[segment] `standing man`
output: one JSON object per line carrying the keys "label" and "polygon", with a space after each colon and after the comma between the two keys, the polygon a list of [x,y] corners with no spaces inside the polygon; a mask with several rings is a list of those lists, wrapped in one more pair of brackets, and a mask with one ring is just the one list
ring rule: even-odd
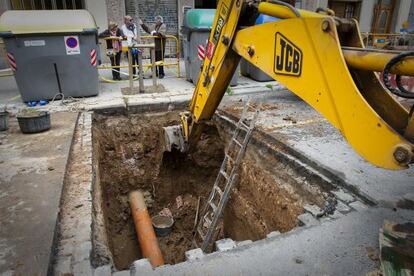
{"label": "standing man", "polygon": [[[155,24],[150,27],[146,26],[140,19],[140,24],[144,31],[153,36],[157,36],[154,38],[155,42],[155,61],[163,61],[164,57],[166,40],[166,36],[167,27],[164,23],[163,21],[163,17],[159,15],[158,14],[155,18]],[[157,66],[156,73],[156,74],[161,80],[165,75],[163,66]]]}
{"label": "standing man", "polygon": [[[121,29],[123,33],[127,38],[125,42],[126,46],[131,46],[134,44],[139,42],[139,28],[137,28],[136,24],[133,23],[133,19],[131,16],[127,15],[124,18],[124,23],[121,28]],[[138,49],[134,48],[131,49],[131,50],[133,70],[133,74],[136,75],[136,69],[135,65],[138,65]],[[128,56],[128,51],[127,53],[127,58],[131,58],[129,57]]]}

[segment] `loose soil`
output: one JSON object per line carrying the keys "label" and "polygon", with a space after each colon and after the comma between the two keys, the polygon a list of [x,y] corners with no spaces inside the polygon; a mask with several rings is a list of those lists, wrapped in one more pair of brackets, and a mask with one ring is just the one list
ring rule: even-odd
{"label": "loose soil", "polygon": [[[166,263],[175,264],[185,260],[185,251],[192,248],[192,236],[198,199],[201,198],[200,211],[209,194],[224,156],[225,141],[230,137],[226,128],[208,125],[194,151],[186,155],[176,152],[164,152],[162,127],[179,124],[177,111],[168,113],[132,115],[128,116],[105,116],[95,114],[93,131],[94,147],[94,158],[99,177],[99,184],[102,195],[102,205],[109,248],[116,268],[120,270],[127,269],[133,261],[142,257],[137,240],[128,202],[129,191],[140,189],[144,191],[148,208],[151,216],[170,211],[175,221],[172,233],[166,237],[159,238],[159,243]],[[314,193],[303,189],[303,185],[294,185],[300,177],[287,166],[249,143],[248,150],[240,168],[239,177],[225,210],[221,238],[228,237],[238,241],[249,239],[254,240],[263,239],[270,231],[286,232],[297,226],[297,216],[303,212],[303,203],[322,205],[323,199],[317,189]]]}
{"label": "loose soil", "polygon": [[[175,221],[172,233],[166,237],[158,238],[166,263],[173,264],[183,261],[185,251],[191,248],[192,233],[198,199],[201,196],[201,207],[209,193],[210,187],[213,183],[224,155],[223,144],[218,135],[217,130],[213,127],[207,127],[197,147],[191,155],[183,155],[177,152],[163,152],[162,126],[178,124],[178,113],[169,113],[161,115],[122,117],[96,117],[94,127],[94,141],[98,143],[100,149],[99,164],[107,231],[110,245],[115,265],[118,269],[128,268],[132,261],[141,258],[140,252],[128,203],[128,195],[131,190],[142,189],[146,194],[146,200],[151,217],[165,208],[170,210]],[[184,206],[177,206],[177,199],[180,195]]]}

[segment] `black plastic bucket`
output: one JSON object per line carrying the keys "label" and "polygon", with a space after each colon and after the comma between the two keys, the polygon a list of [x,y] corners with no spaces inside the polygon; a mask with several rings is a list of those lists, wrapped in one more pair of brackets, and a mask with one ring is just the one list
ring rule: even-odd
{"label": "black plastic bucket", "polygon": [[8,123],[9,113],[6,111],[2,111],[4,112],[0,112],[0,131],[6,131],[8,128]]}
{"label": "black plastic bucket", "polygon": [[33,112],[22,112],[17,115],[17,119],[21,130],[24,133],[36,133],[48,130],[51,126],[50,115],[48,111],[35,111]]}
{"label": "black plastic bucket", "polygon": [[171,233],[174,222],[174,219],[167,216],[157,215],[152,218],[152,222],[155,232],[158,237],[163,237],[168,235]]}

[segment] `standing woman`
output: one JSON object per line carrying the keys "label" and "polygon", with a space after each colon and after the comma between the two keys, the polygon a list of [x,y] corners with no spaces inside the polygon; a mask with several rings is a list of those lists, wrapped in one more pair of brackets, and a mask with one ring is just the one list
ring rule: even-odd
{"label": "standing woman", "polygon": [[[164,23],[163,21],[163,17],[159,15],[158,14],[155,18],[155,24],[154,24],[150,27],[146,26],[140,19],[140,24],[144,31],[153,36],[156,36],[155,41],[155,61],[163,61],[165,52],[166,36],[167,27]],[[164,70],[163,66],[157,66],[156,73],[156,74],[159,78],[163,78],[165,74],[164,75]]]}
{"label": "standing woman", "polygon": [[[117,23],[110,21],[108,27],[109,28],[100,34],[99,33],[99,38],[106,38],[110,37],[114,39],[106,39],[107,49],[107,54],[111,61],[111,66],[120,66],[120,62],[122,50],[122,45],[121,40],[126,39],[122,31],[118,27]],[[113,80],[121,80],[120,73],[120,67],[116,68],[112,68],[112,72]]]}

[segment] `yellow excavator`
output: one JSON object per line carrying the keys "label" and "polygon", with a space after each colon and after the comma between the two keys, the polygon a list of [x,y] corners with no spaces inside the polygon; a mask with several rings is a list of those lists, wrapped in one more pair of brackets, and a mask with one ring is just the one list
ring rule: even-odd
{"label": "yellow excavator", "polygon": [[[414,53],[369,49],[365,49],[356,20],[337,18],[330,9],[319,9],[315,12],[297,9],[290,5],[280,1],[219,0],[213,26],[208,42],[205,61],[188,110],[181,113],[181,125],[165,127],[166,149],[170,151],[174,148],[185,153],[199,139],[204,123],[211,119],[219,104],[242,57],[272,77],[305,101],[325,117],[331,124],[337,128],[357,152],[373,165],[388,169],[404,169],[414,162],[414,107],[408,108],[403,107],[393,94],[399,97],[414,98],[414,93],[406,90],[402,84],[401,76],[414,76]],[[260,13],[281,19],[280,20],[259,25],[254,25],[255,20]],[[390,74],[396,74],[397,86],[392,86],[390,82]],[[377,72],[382,72],[383,85]]]}

